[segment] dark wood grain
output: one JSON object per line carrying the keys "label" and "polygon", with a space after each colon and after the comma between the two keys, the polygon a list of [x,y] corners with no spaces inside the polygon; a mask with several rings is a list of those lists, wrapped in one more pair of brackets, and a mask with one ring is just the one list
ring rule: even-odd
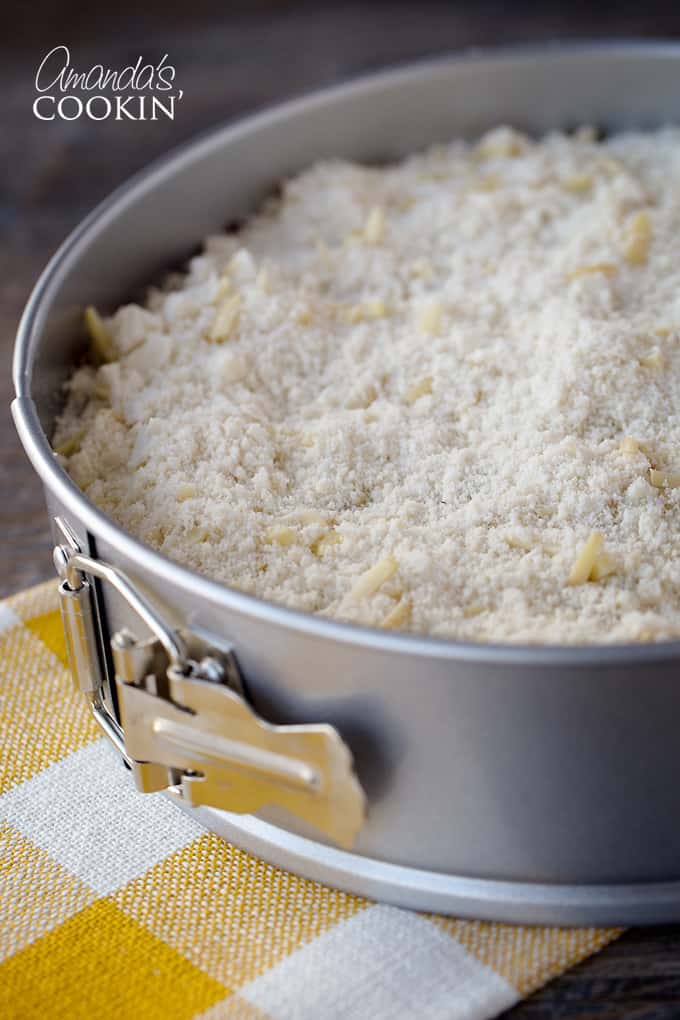
{"label": "dark wood grain", "polygon": [[[376,67],[469,46],[570,37],[680,36],[680,6],[671,4],[601,4],[469,3],[302,4],[270,3],[219,4],[197,0],[176,10],[165,2],[149,3],[141,11],[133,4],[32,3],[5,10],[0,83],[3,129],[0,133],[0,397],[0,595],[51,576],[50,545],[41,489],[17,442],[7,410],[12,392],[9,365],[16,323],[31,286],[51,253],[74,225],[116,185],[160,153],[209,126],[272,101]],[[680,1016],[680,926],[630,931],[618,941],[506,1014],[508,1020],[667,1018]],[[158,58],[167,51],[185,96],[174,122],[145,123],[39,122],[31,114],[35,68],[47,48],[66,41],[78,65],[121,65],[140,53]]]}

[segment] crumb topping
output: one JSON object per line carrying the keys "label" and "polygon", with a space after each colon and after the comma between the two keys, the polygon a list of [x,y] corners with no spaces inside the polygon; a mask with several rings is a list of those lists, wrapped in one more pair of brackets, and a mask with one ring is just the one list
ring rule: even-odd
{"label": "crumb topping", "polygon": [[579,643],[680,638],[680,201],[680,129],[623,134],[598,142],[591,128],[534,140],[500,127],[472,145],[457,141],[380,168],[335,161],[319,163],[290,181],[237,232],[209,237],[185,273],[150,291],[145,306],[127,305],[108,317],[89,307],[84,314],[92,345],[92,363],[74,372],[53,449],[84,492],[122,526],[168,556],[210,577],[266,599],[356,623],[482,641]]}

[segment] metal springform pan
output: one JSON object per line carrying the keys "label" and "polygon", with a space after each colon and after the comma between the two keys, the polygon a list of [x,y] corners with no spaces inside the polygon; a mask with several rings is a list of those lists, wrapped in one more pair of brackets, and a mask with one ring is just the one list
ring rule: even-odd
{"label": "metal springform pan", "polygon": [[496,920],[564,924],[680,922],[680,642],[628,646],[526,647],[461,643],[354,627],[283,608],[223,587],[176,565],[122,531],[85,498],[57,463],[48,443],[66,380],[83,346],[82,311],[90,303],[109,312],[232,217],[247,215],[280,179],[323,157],[341,156],[364,161],[395,159],[432,142],[477,134],[502,122],[535,133],[593,122],[607,130],[657,126],[676,118],[680,93],[680,47],[658,43],[543,47],[448,58],[379,74],[310,96],[214,131],[152,166],[114,193],[65,241],[40,278],[23,316],[16,341],[14,418],[26,451],[43,482],[55,540],[55,564],[74,679],[143,792],[165,789],[208,827],[270,862],[326,883],[403,906]]}

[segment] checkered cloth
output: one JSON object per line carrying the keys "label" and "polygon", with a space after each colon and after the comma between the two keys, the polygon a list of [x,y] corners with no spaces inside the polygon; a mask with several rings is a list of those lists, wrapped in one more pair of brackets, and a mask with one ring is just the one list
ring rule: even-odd
{"label": "checkered cloth", "polygon": [[0,604],[0,1016],[4,1018],[98,1018],[102,1020],[178,1020],[192,1017],[249,1020],[413,1020],[477,1020],[494,1016],[614,938],[617,930],[534,928],[464,921],[408,912],[335,891],[271,867],[207,832],[161,794],[140,796],[89,715],[68,674],[55,582],[40,586]]}

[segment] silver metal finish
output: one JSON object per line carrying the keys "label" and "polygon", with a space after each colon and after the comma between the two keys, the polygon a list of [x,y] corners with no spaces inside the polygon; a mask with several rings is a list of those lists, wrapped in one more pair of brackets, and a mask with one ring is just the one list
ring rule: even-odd
{"label": "silver metal finish", "polygon": [[[211,648],[199,661],[191,656],[190,642],[170,626],[120,569],[79,552],[77,541],[61,517],[56,527],[68,540],[55,548],[55,561],[67,578],[58,586],[70,665],[77,686],[87,695],[94,717],[127,761],[140,792],[156,792],[167,789],[194,806],[207,805],[244,813],[275,805],[300,818],[341,846],[351,848],[365,817],[365,797],[353,771],[352,756],[334,728],[325,724],[274,726],[257,717],[244,699],[234,653]],[[118,726],[103,702],[103,687],[90,587],[86,574],[107,582],[154,635],[140,642],[126,627],[113,634],[111,643],[120,717]],[[238,678],[231,690],[229,679]]]}
{"label": "silver metal finish", "polygon": [[181,670],[188,658],[188,652],[185,642],[178,633],[166,625],[163,619],[148,600],[144,598],[121,570],[97,559],[76,551],[66,559],[66,584],[73,590],[77,590],[83,582],[82,575],[88,574],[107,582],[121,596],[155,636],[167,655],[170,666]]}
{"label": "silver metal finish", "polygon": [[92,616],[91,591],[88,581],[82,581],[77,590],[72,589],[65,580],[58,587],[60,607],[64,629],[69,663],[75,685],[81,692],[91,695],[102,686],[99,675],[98,654],[96,649],[94,624]]}
{"label": "silver metal finish", "polygon": [[459,876],[454,880],[448,875],[371,860],[330,847],[322,847],[308,839],[286,832],[256,817],[232,815],[206,808],[193,812],[204,825],[240,847],[278,866],[358,895],[375,897],[377,888],[382,898],[397,906],[483,920],[506,920],[534,924],[587,925],[610,926],[620,925],[624,917],[638,925],[674,922],[680,915],[680,882],[625,884],[585,884],[581,885],[510,882]]}
{"label": "silver metal finish", "polygon": [[[336,729],[352,751],[369,803],[369,815],[351,855],[323,846],[306,827],[268,809],[251,818],[199,807],[209,825],[271,860],[324,881],[411,906],[517,921],[637,923],[680,918],[680,740],[680,642],[640,646],[534,647],[465,644],[351,627],[260,601],[202,578],[170,562],[120,530],[83,496],[62,471],[47,442],[57,408],[55,397],[84,341],[79,325],[85,304],[111,309],[231,216],[244,215],[284,176],[321,157],[340,156],[365,160],[395,158],[422,145],[459,135],[472,136],[503,121],[533,132],[589,122],[611,129],[654,126],[676,119],[680,80],[680,47],[647,43],[533,49],[446,59],[376,76],[283,106],[199,139],[128,183],[87,219],[58,252],[39,282],[23,317],[16,347],[14,417],[27,453],[44,481],[50,513],[68,521],[82,549],[126,572],[173,630],[204,630],[236,648],[254,713],[282,725],[323,720]],[[105,612],[111,632],[140,625],[125,599],[105,584]]]}
{"label": "silver metal finish", "polygon": [[294,814],[342,847],[351,847],[365,817],[365,798],[352,770],[352,757],[335,730],[327,725],[273,726],[258,718],[242,698],[223,683],[205,679],[199,666],[189,673],[170,667],[167,672],[168,688],[164,697],[158,695],[156,675],[151,677],[153,689],[149,690],[149,675],[144,668],[130,677],[117,662],[118,695],[126,749],[133,759],[164,765],[175,777],[171,784],[191,805],[212,805],[240,813],[253,812],[272,805]]}

